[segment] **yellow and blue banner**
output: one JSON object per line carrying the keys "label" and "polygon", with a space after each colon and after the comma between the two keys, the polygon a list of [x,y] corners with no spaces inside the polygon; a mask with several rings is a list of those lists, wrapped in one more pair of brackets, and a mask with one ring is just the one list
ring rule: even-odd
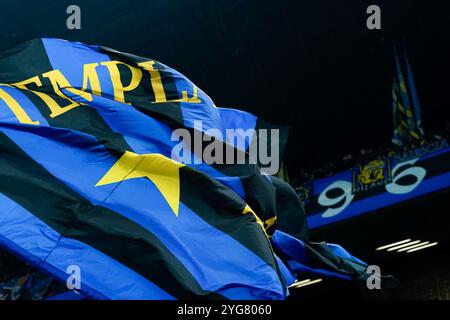
{"label": "yellow and blue banner", "polygon": [[399,53],[394,42],[395,73],[393,82],[392,93],[393,115],[394,131],[392,141],[395,145],[402,146],[417,144],[421,143],[425,137],[422,122],[421,107],[409,59],[405,47]]}

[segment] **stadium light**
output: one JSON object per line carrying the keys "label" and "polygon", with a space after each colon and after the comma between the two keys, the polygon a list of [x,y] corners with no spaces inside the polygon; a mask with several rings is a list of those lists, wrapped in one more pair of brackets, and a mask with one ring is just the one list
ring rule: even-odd
{"label": "stadium light", "polygon": [[389,248],[393,246],[399,245],[404,243],[412,241],[410,240],[412,239],[408,239],[404,240],[396,242],[390,244],[384,245],[375,249],[378,251],[383,250]]}
{"label": "stadium light", "polygon": [[404,239],[406,240],[399,241],[392,243],[376,248],[377,251],[385,250],[389,252],[393,251],[410,253],[413,252],[434,246],[438,244],[438,242],[429,243],[431,242],[429,241],[414,240],[408,239]]}
{"label": "stadium light", "polygon": [[413,241],[408,243],[393,247],[387,249],[387,251],[394,251],[405,247],[409,247],[413,245],[417,244],[421,242],[420,240],[415,240],[417,241]]}
{"label": "stadium light", "polygon": [[434,242],[434,243],[429,244],[419,247],[412,249],[407,251],[407,253],[409,253],[424,249],[434,246],[435,246],[439,243],[438,242]]}
{"label": "stadium light", "polygon": [[314,280],[308,279],[300,281],[297,281],[297,280],[288,288],[299,288],[315,284],[320,282],[324,280],[320,278]]}
{"label": "stadium light", "polygon": [[426,242],[421,242],[417,244],[410,246],[399,249],[398,252],[402,252],[405,251],[418,247],[431,243],[428,241],[424,241]]}

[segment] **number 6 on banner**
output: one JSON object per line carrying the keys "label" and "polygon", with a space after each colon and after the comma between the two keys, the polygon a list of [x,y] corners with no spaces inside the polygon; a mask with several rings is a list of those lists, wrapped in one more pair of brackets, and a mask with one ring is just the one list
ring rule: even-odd
{"label": "number 6 on banner", "polygon": [[[351,202],[353,200],[354,196],[351,191],[352,190],[352,186],[351,182],[339,180],[341,181],[336,181],[330,185],[324,190],[323,190],[318,199],[319,204],[325,207],[329,207],[337,204],[345,199],[343,204],[337,208],[328,208],[322,215],[323,218],[327,218],[332,217],[338,214],[344,210]],[[343,191],[343,193],[333,198],[328,198],[327,193],[334,189],[339,189]]]}
{"label": "number 6 on banner", "polygon": [[[393,176],[393,180],[392,183],[385,185],[386,189],[389,193],[396,194],[405,194],[410,192],[414,190],[421,182],[424,178],[426,174],[426,170],[423,168],[418,166],[414,166],[404,170],[397,174],[397,171],[401,168],[407,165],[412,165],[416,163],[419,158],[400,163],[395,166],[392,172]],[[417,180],[412,184],[406,185],[402,185],[397,183],[400,179],[407,176],[414,176]]]}

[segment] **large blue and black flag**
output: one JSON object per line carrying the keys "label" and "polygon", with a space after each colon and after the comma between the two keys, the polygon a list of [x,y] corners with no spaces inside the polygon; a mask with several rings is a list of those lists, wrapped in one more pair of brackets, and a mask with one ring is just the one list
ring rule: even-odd
{"label": "large blue and black flag", "polygon": [[392,142],[399,146],[405,146],[422,142],[425,136],[422,123],[421,108],[413,75],[406,50],[403,46],[399,53],[394,42],[395,73],[393,81],[392,93],[393,113],[394,130]]}
{"label": "large blue and black flag", "polygon": [[[98,46],[92,46],[55,39],[36,39],[0,54],[0,247],[64,283],[74,266],[80,270],[80,293],[90,298],[103,299],[284,299],[288,293],[287,287],[299,272],[309,272],[346,278],[362,278],[366,265],[343,250],[322,244],[318,245],[309,242],[304,214],[293,190],[282,181],[264,175],[257,164],[246,163],[237,165],[185,161],[200,158],[204,145],[175,160],[172,152],[178,143],[172,139],[176,130],[182,128],[196,135],[215,129],[222,132],[231,126],[208,96],[180,73],[156,61]],[[238,149],[232,144],[222,141],[224,149]],[[201,129],[195,124],[202,120]]]}

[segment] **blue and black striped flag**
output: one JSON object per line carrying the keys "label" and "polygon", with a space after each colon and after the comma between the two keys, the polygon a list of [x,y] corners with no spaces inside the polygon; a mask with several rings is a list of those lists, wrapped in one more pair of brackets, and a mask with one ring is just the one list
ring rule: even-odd
{"label": "blue and black striped flag", "polygon": [[[123,53],[108,48],[54,39],[35,39],[0,54],[0,247],[64,283],[73,267],[78,268],[80,285],[77,291],[88,298],[101,299],[284,299],[288,293],[287,287],[301,271],[348,279],[361,277],[367,266],[343,250],[308,242],[305,215],[294,191],[283,181],[263,175],[257,163],[229,164],[184,161],[199,157],[203,147],[174,160],[172,152],[178,143],[171,138],[182,127],[195,135],[213,129],[223,131],[240,123],[225,119],[208,96],[180,73],[154,60]],[[229,143],[219,141],[226,148],[239,149]],[[196,122],[203,121],[200,130]]]}
{"label": "blue and black striped flag", "polygon": [[421,108],[416,88],[412,71],[407,54],[406,49],[402,49],[399,56],[395,43],[394,42],[395,71],[392,93],[394,132],[392,142],[399,146],[405,146],[413,144],[418,144],[424,140],[424,133],[422,125]]}

